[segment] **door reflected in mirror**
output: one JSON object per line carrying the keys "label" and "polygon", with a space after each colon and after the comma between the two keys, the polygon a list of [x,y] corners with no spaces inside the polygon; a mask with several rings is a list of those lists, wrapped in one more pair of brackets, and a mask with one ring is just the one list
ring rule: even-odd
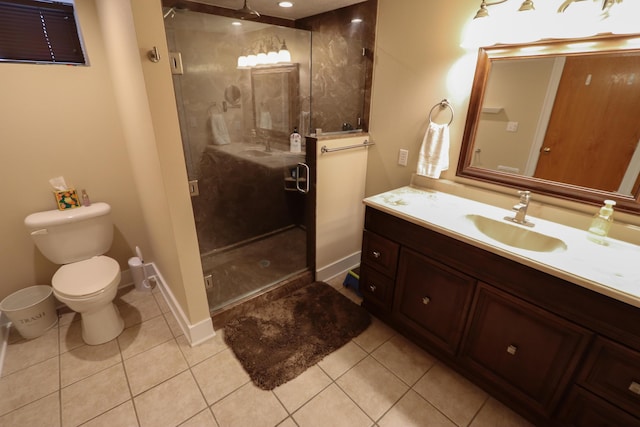
{"label": "door reflected in mirror", "polygon": [[460,176],[505,184],[575,200],[598,203],[604,198],[613,197],[621,201],[624,210],[640,211],[637,201],[640,169],[640,62],[640,51],[632,49],[618,50],[613,48],[594,51],[569,52],[550,43],[547,53],[534,55],[524,54],[518,49],[481,49],[472,92],[458,171]]}

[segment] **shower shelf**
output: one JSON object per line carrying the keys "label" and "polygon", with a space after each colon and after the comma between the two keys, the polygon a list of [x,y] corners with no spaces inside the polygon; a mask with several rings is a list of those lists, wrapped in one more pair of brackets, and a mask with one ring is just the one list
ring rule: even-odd
{"label": "shower shelf", "polygon": [[[284,187],[285,191],[290,191],[295,192],[299,191],[296,187],[296,178],[289,177],[285,177],[284,180]],[[301,178],[297,181],[302,183],[306,182],[306,178]]]}

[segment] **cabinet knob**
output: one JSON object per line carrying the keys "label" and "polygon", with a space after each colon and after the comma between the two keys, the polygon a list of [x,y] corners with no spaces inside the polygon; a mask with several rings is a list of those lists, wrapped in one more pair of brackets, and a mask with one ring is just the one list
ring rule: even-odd
{"label": "cabinet knob", "polygon": [[379,258],[381,255],[382,254],[378,251],[373,251],[372,254],[374,258]]}
{"label": "cabinet knob", "polygon": [[422,298],[422,303],[425,305],[429,304],[430,300],[430,298],[426,296]]}
{"label": "cabinet knob", "polygon": [[640,395],[640,384],[634,381],[632,381],[628,389],[633,393],[639,395]]}
{"label": "cabinet knob", "polygon": [[506,351],[511,355],[515,355],[517,351],[517,347],[513,345],[509,345]]}
{"label": "cabinet knob", "polygon": [[369,289],[371,292],[375,292],[376,288],[376,286],[372,284],[370,286],[369,284]]}

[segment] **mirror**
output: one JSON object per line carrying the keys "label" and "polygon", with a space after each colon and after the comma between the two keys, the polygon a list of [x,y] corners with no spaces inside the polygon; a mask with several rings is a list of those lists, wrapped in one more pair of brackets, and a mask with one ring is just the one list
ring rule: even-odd
{"label": "mirror", "polygon": [[255,129],[265,135],[276,137],[289,137],[294,127],[298,126],[297,119],[299,115],[298,101],[299,97],[299,79],[298,64],[256,68],[251,69],[251,77],[253,108]]}
{"label": "mirror", "polygon": [[224,93],[224,97],[229,106],[233,108],[240,108],[241,93],[238,87],[234,85],[229,85],[231,86],[226,87]]}
{"label": "mirror", "polygon": [[640,71],[640,46],[636,40],[635,49],[627,37],[602,37],[584,41],[568,41],[509,47],[502,46],[480,49],[457,171],[457,176],[495,183],[571,200],[600,205],[604,199],[617,200],[617,210],[640,213],[640,147]]}

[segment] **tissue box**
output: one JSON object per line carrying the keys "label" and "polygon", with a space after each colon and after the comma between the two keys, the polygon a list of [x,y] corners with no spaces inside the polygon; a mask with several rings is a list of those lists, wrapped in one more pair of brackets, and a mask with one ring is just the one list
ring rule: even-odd
{"label": "tissue box", "polygon": [[64,210],[79,207],[80,203],[79,198],[75,189],[71,188],[63,191],[54,191],[54,195],[56,200],[57,208],[60,210]]}

